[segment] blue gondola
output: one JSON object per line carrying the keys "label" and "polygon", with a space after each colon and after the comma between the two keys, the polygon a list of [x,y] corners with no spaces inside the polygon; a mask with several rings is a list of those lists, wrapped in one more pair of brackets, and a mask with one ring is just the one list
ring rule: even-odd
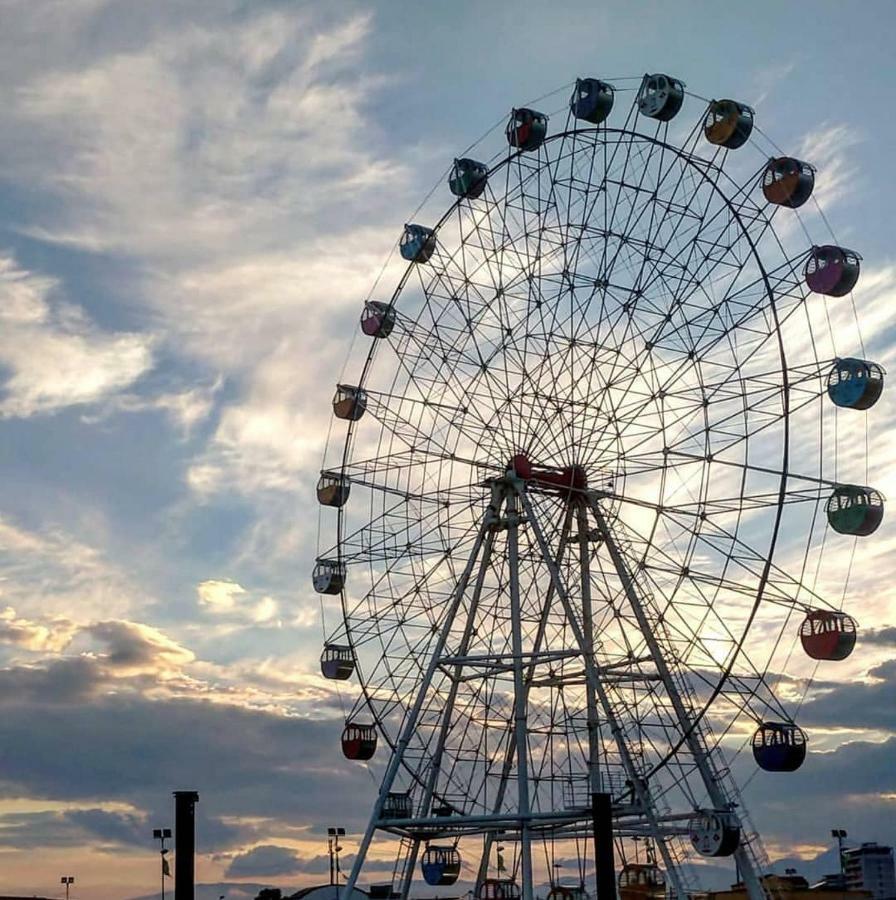
{"label": "blue gondola", "polygon": [[828,376],[827,388],[828,396],[835,405],[840,407],[864,410],[871,408],[881,396],[884,382],[884,372],[881,366],[873,362],[856,358],[837,358]]}
{"label": "blue gondola", "polygon": [[805,759],[807,747],[807,736],[798,726],[791,722],[762,722],[754,735],[752,741],[752,750],[757,763],[763,770],[773,772],[795,772],[802,764]]}
{"label": "blue gondola", "polygon": [[438,846],[430,845],[424,852],[421,863],[422,874],[426,883],[432,886],[445,886],[454,884],[459,877],[461,866],[461,857],[456,848],[448,846]]}
{"label": "blue gondola", "polygon": [[575,118],[584,120],[594,124],[599,124],[607,119],[613,107],[614,99],[614,87],[596,78],[577,79],[575,89],[570,100],[570,109]]}
{"label": "blue gondola", "polygon": [[402,257],[409,262],[424,263],[429,261],[436,247],[436,239],[435,232],[431,229],[418,224],[406,224],[400,242],[400,252]]}

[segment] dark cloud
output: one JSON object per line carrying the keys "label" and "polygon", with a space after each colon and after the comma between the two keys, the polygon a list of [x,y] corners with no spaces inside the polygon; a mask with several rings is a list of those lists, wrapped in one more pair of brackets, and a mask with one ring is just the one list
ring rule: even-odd
{"label": "dark cloud", "polygon": [[194,658],[193,654],[156,629],[139,623],[117,620],[109,620],[95,624],[84,630],[105,645],[107,651],[103,656],[104,663],[113,668],[132,672],[171,667],[191,662]]}
{"label": "dark cloud", "polygon": [[[233,857],[226,873],[228,877],[254,877],[303,874],[328,875],[330,862],[328,854],[320,854],[313,857],[304,857],[291,848],[270,844],[258,845],[246,852]],[[393,861],[372,859],[365,862],[365,872],[391,872],[394,867]],[[352,853],[340,858],[341,868],[346,871],[351,868],[355,858]]]}
{"label": "dark cloud", "polygon": [[[0,742],[0,797],[43,797],[94,804],[99,800],[124,802],[159,815],[169,815],[171,790],[185,787],[201,791],[200,814],[212,818],[264,816],[297,826],[334,819],[355,830],[363,826],[374,795],[374,783],[363,768],[345,761],[339,751],[340,722],[317,721],[223,703],[184,698],[150,700],[124,685],[116,692],[97,661],[84,657],[27,669],[19,667],[0,671],[0,716],[4,722]],[[201,835],[207,850],[256,838],[252,829],[226,828],[220,823]]]}
{"label": "dark cloud", "polygon": [[870,681],[856,681],[834,685],[827,684],[824,691],[817,692],[813,700],[804,704],[800,712],[800,724],[808,729],[815,725],[830,727],[882,730],[896,732],[896,660],[890,660],[869,670]]}
{"label": "dark cloud", "polygon": [[258,846],[233,858],[226,872],[227,877],[253,877],[268,876],[272,877],[293,874],[299,871],[300,857],[294,850],[280,846],[268,844]]}
{"label": "dark cloud", "polygon": [[768,773],[756,770],[751,759],[739,758],[733,774],[743,786],[746,804],[761,834],[784,844],[828,844],[832,827],[846,828],[854,841],[873,840],[890,844],[896,842],[896,770],[896,736],[881,743],[862,741],[847,742],[833,752],[810,752],[803,766],[795,773]]}
{"label": "dark cloud", "polygon": [[[31,706],[37,707],[76,704],[88,700],[103,677],[98,663],[94,658],[83,656],[61,659],[43,665],[21,666],[0,670],[0,705],[27,708]],[[0,743],[0,760],[5,752]]]}
{"label": "dark cloud", "polygon": [[886,625],[877,629],[861,630],[859,638],[860,642],[874,645],[887,646],[896,646],[896,626]]}

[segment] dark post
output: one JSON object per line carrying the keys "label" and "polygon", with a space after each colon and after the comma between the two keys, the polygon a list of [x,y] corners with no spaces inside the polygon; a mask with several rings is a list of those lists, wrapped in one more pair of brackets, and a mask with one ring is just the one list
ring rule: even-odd
{"label": "dark post", "polygon": [[195,817],[195,805],[199,799],[198,791],[175,791],[175,900],[194,900]]}
{"label": "dark post", "polygon": [[596,876],[597,900],[616,900],[616,879],[614,855],[612,812],[612,799],[609,793],[592,793],[592,815],[595,850]]}

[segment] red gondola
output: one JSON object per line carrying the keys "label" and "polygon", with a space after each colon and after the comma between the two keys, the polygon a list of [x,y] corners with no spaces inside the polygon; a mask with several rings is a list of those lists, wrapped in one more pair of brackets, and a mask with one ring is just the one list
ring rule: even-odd
{"label": "red gondola", "polygon": [[525,108],[514,108],[506,127],[506,137],[510,145],[525,152],[535,151],[544,141],[547,131],[548,118],[544,114],[534,110]]}
{"label": "red gondola", "polygon": [[857,625],[852,617],[842,612],[833,610],[810,610],[801,624],[799,633],[803,649],[810,658],[818,660],[833,660],[837,661],[845,659],[850,655],[855,645],[857,633]]}
{"label": "red gondola", "polygon": [[343,753],[347,759],[365,761],[372,758],[376,750],[377,744],[377,733],[374,725],[349,722],[344,728],[341,741]]}

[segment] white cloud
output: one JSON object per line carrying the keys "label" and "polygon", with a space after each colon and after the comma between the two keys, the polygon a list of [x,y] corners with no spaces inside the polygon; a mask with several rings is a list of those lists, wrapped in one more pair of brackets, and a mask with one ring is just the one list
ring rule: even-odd
{"label": "white cloud", "polygon": [[9,643],[33,652],[61,652],[69,645],[77,629],[71,621],[62,616],[44,621],[34,621],[18,617],[15,610],[11,607],[0,610],[0,642]]}
{"label": "white cloud", "polygon": [[3,394],[0,400],[0,416],[24,417],[55,411],[71,405],[95,403],[131,385],[152,366],[151,339],[140,335],[102,332],[91,323],[82,309],[58,299],[58,283],[18,268],[11,257],[0,257],[0,366],[10,373],[2,384]]}
{"label": "white cloud", "polygon": [[208,418],[214,408],[216,396],[223,385],[224,379],[220,376],[210,384],[199,385],[182,390],[144,396],[133,394],[122,394],[109,400],[97,414],[86,415],[81,418],[85,423],[91,425],[104,420],[114,413],[140,413],[150,411],[156,411],[165,414],[173,424],[177,426],[185,437],[189,437],[196,426]]}
{"label": "white cloud", "polygon": [[[149,606],[153,600],[132,577],[109,560],[98,547],[57,528],[48,528],[42,531],[29,530],[0,515],[0,601],[15,608],[20,616],[40,621],[73,618],[82,622],[99,616],[125,615],[132,606]],[[94,517],[84,516],[83,531],[93,534],[96,540],[101,540],[102,526]]]}
{"label": "white cloud", "polygon": [[197,585],[197,593],[200,606],[220,617],[229,624],[225,631],[233,627],[242,627],[246,625],[279,627],[279,605],[273,597],[264,595],[256,600],[246,588],[236,582],[228,580],[207,580]]}
{"label": "white cloud", "polygon": [[197,592],[200,604],[216,612],[235,610],[239,598],[247,593],[244,587],[235,582],[224,580],[207,580],[197,585]]}
{"label": "white cloud", "polygon": [[796,157],[811,163],[818,169],[813,196],[823,210],[828,210],[857,188],[860,170],[859,165],[851,160],[850,152],[864,140],[862,133],[846,123],[823,122],[806,134],[799,147]]}

